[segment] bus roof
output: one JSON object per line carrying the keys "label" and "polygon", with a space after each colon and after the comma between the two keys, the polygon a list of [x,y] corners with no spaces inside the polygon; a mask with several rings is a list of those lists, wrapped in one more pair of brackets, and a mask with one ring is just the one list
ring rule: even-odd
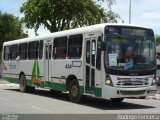
{"label": "bus roof", "polygon": [[123,26],[134,27],[138,27],[143,28],[150,29],[150,28],[142,26],[130,24],[126,24],[110,23],[101,23],[103,24],[99,24],[83,27],[78,28],[67,30],[62,31],[46,34],[48,35],[43,35],[32,37],[20,39],[10,41],[6,42],[4,42],[5,47],[7,45],[20,43],[33,41],[40,40],[45,40],[54,38],[59,37],[71,35],[78,34],[83,34],[87,32],[102,31],[103,31],[105,26]]}

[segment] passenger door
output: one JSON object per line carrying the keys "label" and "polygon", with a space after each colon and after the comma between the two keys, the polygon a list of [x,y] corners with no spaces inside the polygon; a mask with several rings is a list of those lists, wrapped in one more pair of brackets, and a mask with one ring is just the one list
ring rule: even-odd
{"label": "passenger door", "polygon": [[99,90],[100,90],[102,84],[101,77],[101,71],[99,66],[101,66],[101,51],[100,53],[98,49],[97,51],[97,37],[92,37],[94,38],[87,38],[86,41],[86,76],[85,91],[86,93],[95,94],[97,96],[101,96],[101,94]]}
{"label": "passenger door", "polygon": [[88,90],[89,92],[94,91],[95,85],[95,61],[96,53],[95,55],[96,51],[96,41],[93,37],[93,39],[87,39],[86,42],[86,87],[85,87],[87,92]]}

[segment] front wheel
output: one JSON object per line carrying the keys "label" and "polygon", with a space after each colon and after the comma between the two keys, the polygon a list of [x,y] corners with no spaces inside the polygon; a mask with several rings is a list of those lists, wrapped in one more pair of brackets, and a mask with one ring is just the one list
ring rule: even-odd
{"label": "front wheel", "polygon": [[79,103],[81,98],[80,91],[80,89],[78,81],[75,79],[76,80],[72,80],[70,83],[69,88],[69,96],[71,101],[75,103]]}

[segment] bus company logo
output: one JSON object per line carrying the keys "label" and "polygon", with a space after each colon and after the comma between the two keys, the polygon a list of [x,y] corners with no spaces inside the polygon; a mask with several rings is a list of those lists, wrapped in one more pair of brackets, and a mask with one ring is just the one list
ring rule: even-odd
{"label": "bus company logo", "polygon": [[9,64],[9,69],[16,69],[16,64],[12,63]]}
{"label": "bus company logo", "polygon": [[31,79],[33,84],[40,86],[42,80],[41,79],[40,74],[39,65],[37,59],[36,61],[35,59],[34,64],[32,71],[32,75]]}
{"label": "bus company logo", "polygon": [[12,63],[9,63],[9,65],[3,63],[2,70],[3,70],[16,69],[16,65]]}

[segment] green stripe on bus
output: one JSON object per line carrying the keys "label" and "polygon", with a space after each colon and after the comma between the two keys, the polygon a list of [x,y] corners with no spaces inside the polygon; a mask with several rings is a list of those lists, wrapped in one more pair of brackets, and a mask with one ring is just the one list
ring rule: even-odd
{"label": "green stripe on bus", "polygon": [[49,87],[54,90],[61,91],[66,91],[66,85],[64,84],[51,82],[48,82],[48,87]]}
{"label": "green stripe on bus", "polygon": [[102,96],[102,89],[100,88],[95,88],[95,96],[100,97]]}
{"label": "green stripe on bus", "polygon": [[[11,83],[14,83],[19,84],[19,78],[15,78],[7,77],[3,77],[2,79],[7,81]],[[31,80],[28,80],[27,78],[27,85],[30,85],[31,87]]]}
{"label": "green stripe on bus", "polygon": [[[41,84],[41,86],[39,87],[45,88],[43,87],[48,87],[54,90],[61,91],[67,91],[66,88],[66,84],[52,82],[46,81],[47,82],[42,81]],[[102,89],[100,88],[94,88],[94,90],[85,90],[85,93],[92,94],[98,97],[101,97],[102,95]],[[4,77],[3,79],[11,83],[15,83],[19,84],[19,79],[18,78]],[[84,91],[84,86],[80,86],[80,94],[83,95]],[[27,85],[29,86],[33,86],[33,85],[32,81],[27,79]]]}
{"label": "green stripe on bus", "polygon": [[19,84],[19,80],[16,78],[4,77],[3,78],[3,79],[11,83],[15,83]]}
{"label": "green stripe on bus", "polygon": [[84,86],[80,86],[80,95],[83,95],[84,91]]}
{"label": "green stripe on bus", "polygon": [[86,88],[85,93],[90,94],[92,94],[98,97],[101,97],[102,95],[102,89],[100,88],[96,88],[88,87],[90,88]]}

